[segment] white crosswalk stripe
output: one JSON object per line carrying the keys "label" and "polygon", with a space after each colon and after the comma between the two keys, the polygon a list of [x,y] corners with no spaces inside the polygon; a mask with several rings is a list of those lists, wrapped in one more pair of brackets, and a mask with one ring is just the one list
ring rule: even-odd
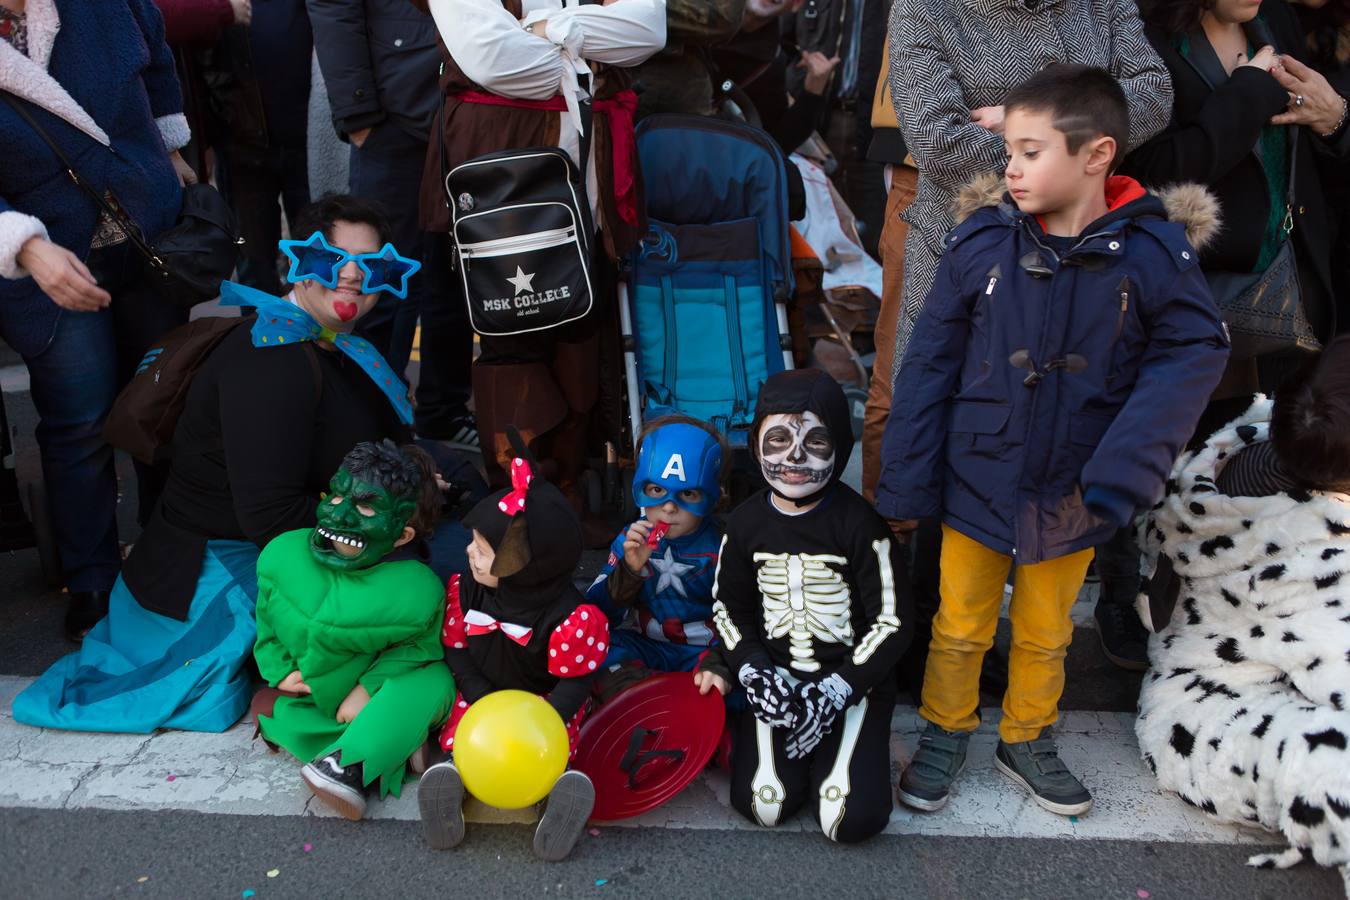
{"label": "white crosswalk stripe", "polygon": [[[219,735],[168,731],[148,736],[55,732],[16,724],[9,713],[11,699],[32,679],[0,676],[0,807],[178,810],[235,815],[329,815],[299,779],[299,763],[285,754],[270,754],[247,722]],[[896,808],[886,832],[940,836],[1150,840],[1201,843],[1276,843],[1275,837],[1243,827],[1219,825],[1160,789],[1139,758],[1129,713],[1065,712],[1057,731],[1062,757],[1095,794],[1096,807],[1082,818],[1066,819],[1043,811],[991,766],[996,734],[992,724],[982,727],[971,743],[969,762],[946,809],[932,815]],[[668,804],[623,826],[735,830],[756,828],[729,807],[727,776],[712,770]],[[896,711],[891,757],[898,773],[915,746],[920,723],[911,707]],[[416,820],[415,786],[408,785],[399,799],[370,803],[371,818]],[[532,822],[530,811],[501,812],[474,803],[467,812],[470,822]],[[791,830],[817,830],[807,815],[781,826]],[[998,711],[988,709],[985,719],[995,722]]]}

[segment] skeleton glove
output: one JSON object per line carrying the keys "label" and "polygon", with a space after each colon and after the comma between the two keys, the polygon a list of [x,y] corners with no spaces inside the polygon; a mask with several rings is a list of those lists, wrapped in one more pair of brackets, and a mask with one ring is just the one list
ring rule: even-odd
{"label": "skeleton glove", "polygon": [[796,726],[786,743],[785,750],[788,758],[797,759],[810,754],[824,737],[830,733],[839,714],[844,708],[853,689],[837,672],[818,682],[799,684],[797,692],[802,711]]}
{"label": "skeleton glove", "polygon": [[794,728],[800,720],[802,714],[801,701],[786,681],[775,671],[765,668],[758,668],[748,663],[741,665],[737,678],[745,689],[748,703],[756,718],[768,725],[777,728]]}

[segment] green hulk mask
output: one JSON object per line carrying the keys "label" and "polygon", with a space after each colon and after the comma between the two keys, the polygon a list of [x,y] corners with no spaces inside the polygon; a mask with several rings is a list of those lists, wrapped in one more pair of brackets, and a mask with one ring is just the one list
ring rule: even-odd
{"label": "green hulk mask", "polygon": [[316,510],[317,525],[311,532],[310,545],[312,554],[319,563],[336,570],[349,571],[374,566],[395,549],[413,540],[417,531],[409,524],[417,510],[423,473],[416,463],[389,441],[378,443],[363,442],[353,448],[331,480],[328,493],[323,496]]}

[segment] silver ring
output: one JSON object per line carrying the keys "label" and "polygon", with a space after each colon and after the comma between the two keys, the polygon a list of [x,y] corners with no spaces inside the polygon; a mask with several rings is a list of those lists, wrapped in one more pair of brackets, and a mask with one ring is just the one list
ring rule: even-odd
{"label": "silver ring", "polygon": [[1299,108],[1303,106],[1305,102],[1304,96],[1300,94],[1295,94],[1293,99],[1293,103],[1296,108]]}

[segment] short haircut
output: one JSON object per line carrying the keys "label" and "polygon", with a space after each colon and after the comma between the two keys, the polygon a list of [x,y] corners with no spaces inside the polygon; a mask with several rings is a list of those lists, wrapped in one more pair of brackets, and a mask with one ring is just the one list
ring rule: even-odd
{"label": "short haircut", "polygon": [[1283,471],[1309,489],[1345,489],[1350,483],[1350,335],[1343,335],[1330,342],[1320,354],[1308,360],[1279,386],[1274,399],[1270,429],[1270,438]]}
{"label": "short haircut", "polygon": [[292,237],[301,240],[306,239],[316,231],[321,231],[327,240],[332,241],[334,224],[340,221],[370,226],[376,231],[380,246],[392,240],[390,226],[381,207],[367,200],[344,194],[327,194],[302,209],[291,226]]}
{"label": "short haircut", "polygon": [[1062,63],[1049,66],[1020,84],[1007,95],[1004,102],[1005,116],[1016,110],[1049,114],[1054,127],[1065,135],[1067,150],[1075,155],[1087,141],[1108,135],[1116,141],[1116,152],[1111,164],[1111,171],[1124,156],[1128,144],[1129,130],[1129,115],[1126,97],[1118,82],[1106,71],[1098,67]]}
{"label": "short haircut", "polygon": [[413,528],[419,539],[429,538],[437,523],[441,504],[440,492],[435,479],[435,464],[427,453],[415,445],[396,446],[392,441],[385,439],[379,442],[360,442],[348,453],[341,464],[355,478],[379,486],[397,498],[414,501],[417,507],[406,524]]}
{"label": "short haircut", "polygon": [[711,424],[699,419],[681,414],[667,414],[645,422],[639,434],[634,451],[635,458],[640,453],[643,442],[648,435],[662,427],[675,424],[686,424],[702,429],[716,440],[721,450],[721,463],[718,474],[718,482],[725,498],[732,461],[731,449],[725,437]]}

